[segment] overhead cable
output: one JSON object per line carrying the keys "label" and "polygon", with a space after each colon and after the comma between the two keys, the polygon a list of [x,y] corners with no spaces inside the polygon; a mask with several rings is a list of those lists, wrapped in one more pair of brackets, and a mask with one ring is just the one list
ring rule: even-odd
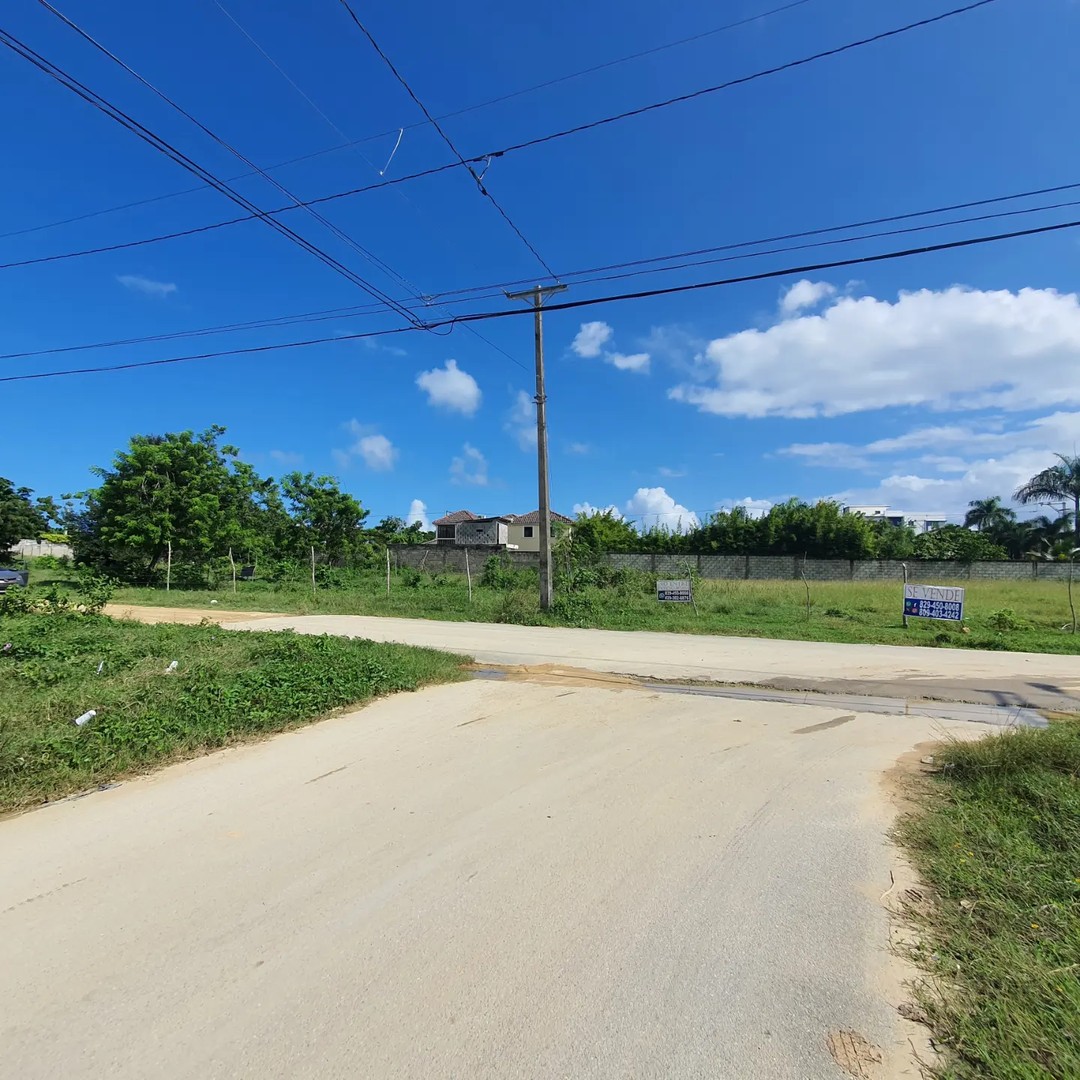
{"label": "overhead cable", "polygon": [[[726,278],[556,303],[545,306],[545,313],[581,309],[605,304],[687,293],[721,287],[883,262],[950,250],[957,250],[1019,238],[1050,234],[1080,227],[1080,218],[1069,221],[1008,232],[955,240],[937,244],[771,270]],[[530,309],[510,309],[472,313],[426,324],[421,327],[405,327],[227,350],[100,367],[33,373],[0,377],[0,383],[23,382],[71,375],[126,370],[222,357],[271,352],[337,342],[403,333],[418,329],[433,330],[478,322],[532,315]]]}

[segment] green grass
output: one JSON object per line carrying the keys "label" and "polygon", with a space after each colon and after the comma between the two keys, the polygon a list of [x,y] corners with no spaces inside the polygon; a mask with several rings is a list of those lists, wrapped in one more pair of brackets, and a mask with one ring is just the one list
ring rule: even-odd
{"label": "green grass", "polygon": [[907,630],[901,625],[902,589],[899,583],[810,583],[811,611],[807,620],[805,586],[799,581],[704,581],[698,588],[698,613],[686,606],[658,604],[648,575],[631,573],[623,583],[606,589],[588,588],[554,614],[539,613],[535,589],[524,582],[507,590],[479,586],[476,574],[471,604],[463,575],[426,575],[406,571],[394,575],[390,596],[386,597],[385,578],[377,573],[342,574],[340,585],[320,587],[313,597],[310,583],[242,583],[234,595],[229,588],[203,590],[119,589],[113,603],[206,607],[214,600],[224,609],[314,613],[387,615],[417,618],[587,626],[623,630],[647,630],[841,642],[896,644],[1060,653],[1080,653],[1080,636],[1061,630],[1070,620],[1065,582],[961,582],[967,589],[967,633],[955,625],[913,619]]}
{"label": "green grass", "polygon": [[[98,616],[67,614],[0,617],[0,811],[22,808],[153,766],[298,725],[384,694],[462,678],[464,658],[434,651],[367,641],[291,634],[222,631],[215,626],[146,625]],[[83,728],[74,727],[72,720],[91,708],[99,715]],[[172,659],[179,661],[176,674],[165,674]]]}
{"label": "green grass", "polygon": [[917,962],[934,977],[920,997],[936,1035],[950,1051],[939,1074],[949,1080],[1073,1080],[1080,1075],[1080,720],[1055,721],[1047,731],[1026,729],[947,747],[937,757],[945,768],[921,793],[922,809],[901,822],[898,832],[924,882],[933,889],[934,903],[911,914],[921,934]]}

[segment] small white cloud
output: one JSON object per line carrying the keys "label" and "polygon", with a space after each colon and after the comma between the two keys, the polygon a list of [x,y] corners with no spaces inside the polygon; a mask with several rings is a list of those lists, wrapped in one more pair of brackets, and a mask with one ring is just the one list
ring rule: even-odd
{"label": "small white cloud", "polygon": [[503,428],[514,437],[522,451],[534,451],[537,445],[536,417],[534,400],[524,391],[518,390]]}
{"label": "small white cloud", "polygon": [[487,468],[487,462],[482,452],[468,443],[463,446],[463,456],[454,457],[451,462],[450,471],[451,482],[455,484],[478,486],[487,486],[489,482]]}
{"label": "small white cloud", "polygon": [[601,321],[582,323],[581,328],[571,344],[571,350],[578,356],[585,359],[593,359],[598,358],[619,370],[648,373],[650,358],[649,353],[626,354],[613,350],[608,350],[603,347],[612,340],[614,331],[610,325]]}
{"label": "small white cloud", "polygon": [[360,438],[353,449],[361,457],[368,468],[374,471],[387,471],[392,470],[399,455],[398,451],[387,437],[381,434],[373,434]]}
{"label": "small white cloud", "polygon": [[361,458],[369,469],[376,471],[391,471],[400,453],[387,436],[378,432],[373,425],[362,424],[354,417],[341,426],[355,438],[349,449],[333,449],[331,454],[336,464],[342,469],[347,469],[356,457]]}
{"label": "small white cloud", "polygon": [[567,445],[566,449],[567,453],[575,455],[586,455],[590,453],[592,448],[589,444],[582,442],[572,442]]}
{"label": "small white cloud", "polygon": [[647,373],[650,365],[650,355],[646,353],[627,355],[616,352],[604,354],[604,360],[619,370],[630,371],[640,373]]}
{"label": "small white cloud", "polygon": [[657,471],[662,477],[670,479],[681,478],[687,476],[685,468],[675,469],[665,466],[660,466]]}
{"label": "small white cloud", "polygon": [[661,487],[639,488],[626,505],[627,515],[640,519],[641,526],[646,529],[656,526],[676,532],[684,532],[699,526],[700,522],[696,514],[688,508],[680,504]]}
{"label": "small white cloud", "polygon": [[573,510],[576,515],[588,517],[604,515],[606,514],[617,520],[623,520],[623,514],[614,503],[603,507],[598,507],[586,502],[574,503]]}
{"label": "small white cloud", "polygon": [[461,413],[466,416],[473,416],[480,406],[482,395],[476,380],[469,374],[458,367],[456,360],[448,359],[443,367],[420,373],[416,379],[416,385],[427,394],[430,405]]}
{"label": "small white cloud", "polygon": [[414,523],[419,523],[423,532],[431,531],[432,526],[427,514],[427,506],[421,499],[412,499],[408,512],[406,516],[406,524],[410,525]]}
{"label": "small white cloud", "polygon": [[167,282],[160,282],[137,275],[117,275],[116,280],[127,289],[147,295],[164,298],[178,291],[178,287],[175,283]]}
{"label": "small white cloud", "polygon": [[602,321],[593,321],[582,324],[571,345],[572,351],[582,358],[594,358],[600,355],[602,348],[613,336],[613,328],[608,324]]}
{"label": "small white cloud", "polygon": [[300,465],[303,461],[303,455],[299,453],[277,449],[273,449],[268,452],[268,456],[275,462],[285,467],[296,466]]}
{"label": "small white cloud", "polygon": [[790,287],[783,295],[780,302],[780,312],[785,315],[792,315],[804,310],[815,307],[823,300],[835,294],[836,290],[835,286],[825,282],[812,282],[806,279],[802,279]]}

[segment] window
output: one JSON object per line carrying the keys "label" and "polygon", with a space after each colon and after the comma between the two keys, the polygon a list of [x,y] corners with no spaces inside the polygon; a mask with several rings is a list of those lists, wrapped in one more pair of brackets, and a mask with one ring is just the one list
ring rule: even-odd
{"label": "window", "polygon": [[523,536],[526,538],[532,538],[534,534],[534,530],[533,526],[523,526]]}
{"label": "window", "polygon": [[453,523],[448,525],[437,525],[437,540],[448,540],[453,541],[456,537],[456,527]]}

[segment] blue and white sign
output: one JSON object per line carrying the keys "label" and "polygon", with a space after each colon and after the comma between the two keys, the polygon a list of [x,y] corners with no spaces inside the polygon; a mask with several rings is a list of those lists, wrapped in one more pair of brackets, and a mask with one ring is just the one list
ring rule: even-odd
{"label": "blue and white sign", "polygon": [[657,580],[657,600],[661,602],[669,602],[693,604],[692,580],[687,579],[679,580]]}
{"label": "blue and white sign", "polygon": [[904,615],[917,617],[951,621],[962,621],[964,616],[964,589],[959,587],[949,587],[914,584],[904,584]]}

